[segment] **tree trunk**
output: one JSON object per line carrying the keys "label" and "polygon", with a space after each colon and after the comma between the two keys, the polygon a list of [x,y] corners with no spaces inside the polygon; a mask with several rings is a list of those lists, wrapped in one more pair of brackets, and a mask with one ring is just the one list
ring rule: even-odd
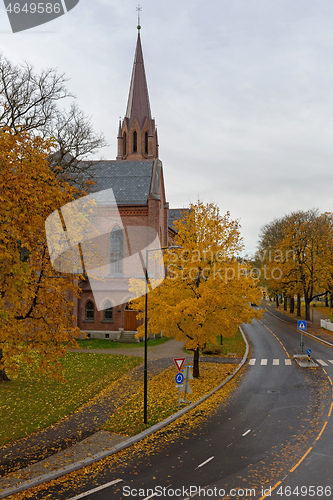
{"label": "tree trunk", "polygon": [[297,294],[297,316],[300,317],[301,315],[301,299],[300,294]]}
{"label": "tree trunk", "polygon": [[279,297],[277,293],[276,295],[276,303],[277,309],[279,306]]}
{"label": "tree trunk", "polygon": [[290,313],[292,313],[293,315],[295,307],[295,303],[294,296],[293,296],[291,297],[290,298]]}
{"label": "tree trunk", "polygon": [[193,365],[193,377],[195,378],[199,378],[199,349],[198,347],[194,350]]}
{"label": "tree trunk", "polygon": [[333,294],[331,291],[330,294],[330,307],[333,308]]}
{"label": "tree trunk", "polygon": [[223,336],[224,335],[220,334],[220,345],[223,345]]}
{"label": "tree trunk", "polygon": [[284,311],[287,311],[287,307],[288,301],[286,294],[284,294]]}
{"label": "tree trunk", "polygon": [[325,297],[325,307],[329,307],[328,294],[328,293],[326,290]]}
{"label": "tree trunk", "polygon": [[[8,381],[10,380],[6,374],[4,369],[0,369],[0,382]],[[2,360],[3,356],[3,351],[0,347],[0,361]]]}
{"label": "tree trunk", "polygon": [[305,318],[308,322],[309,321],[311,320],[310,315],[310,305],[311,301],[307,298],[309,297],[305,297]]}

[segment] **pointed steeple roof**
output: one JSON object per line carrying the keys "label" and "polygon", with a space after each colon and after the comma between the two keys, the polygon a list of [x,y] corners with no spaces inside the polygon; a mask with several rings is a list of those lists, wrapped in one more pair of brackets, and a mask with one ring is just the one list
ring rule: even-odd
{"label": "pointed steeple roof", "polygon": [[143,54],[140,35],[140,30],[138,30],[138,36],[134,61],[127,108],[125,117],[129,120],[129,127],[135,117],[142,128],[145,119],[147,118],[151,121],[151,114],[149,98],[148,89],[144,65]]}

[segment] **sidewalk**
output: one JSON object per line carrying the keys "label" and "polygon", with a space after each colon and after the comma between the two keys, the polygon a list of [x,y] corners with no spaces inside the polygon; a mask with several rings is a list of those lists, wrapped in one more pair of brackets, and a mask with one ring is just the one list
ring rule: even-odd
{"label": "sidewalk", "polygon": [[[123,377],[122,384],[110,391],[103,391],[103,395],[95,397],[91,404],[85,405],[76,412],[59,422],[26,438],[20,440],[0,449],[0,499],[51,479],[80,468],[132,444],[144,436],[139,435],[131,438],[114,434],[101,430],[103,425],[115,411],[128,401],[137,391],[142,383],[143,375],[143,364],[132,370]],[[192,363],[192,355],[188,355],[183,352],[183,343],[173,339],[163,344],[148,348],[148,380],[173,364],[173,357],[186,357],[186,364]],[[102,353],[144,356],[144,348],[131,348],[100,350],[80,350],[80,352],[97,352]],[[240,359],[205,357],[200,357],[201,361],[239,363]],[[143,434],[147,433],[151,430],[147,429]],[[127,379],[130,383],[126,384]]]}
{"label": "sidewalk", "polygon": [[[328,318],[329,317],[314,308],[311,308],[311,321],[307,321],[307,331],[311,334],[324,341],[333,344],[333,333],[330,332],[321,328],[320,324],[320,320]],[[304,318],[295,316],[291,317],[288,315],[284,314],[283,308],[281,307],[277,310],[276,306],[271,303],[266,301],[263,307],[280,319],[282,321],[297,329],[297,320],[304,320]]]}

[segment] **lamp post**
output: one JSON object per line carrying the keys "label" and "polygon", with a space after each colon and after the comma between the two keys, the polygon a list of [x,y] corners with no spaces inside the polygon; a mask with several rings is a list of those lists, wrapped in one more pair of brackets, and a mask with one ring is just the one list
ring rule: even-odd
{"label": "lamp post", "polygon": [[148,279],[149,281],[148,272],[148,252],[164,250],[168,249],[183,248],[176,245],[162,247],[154,249],[146,249],[146,257],[145,280],[145,337],[144,360],[144,423],[147,424],[147,405],[148,381],[147,358],[147,352],[148,330],[148,287]]}

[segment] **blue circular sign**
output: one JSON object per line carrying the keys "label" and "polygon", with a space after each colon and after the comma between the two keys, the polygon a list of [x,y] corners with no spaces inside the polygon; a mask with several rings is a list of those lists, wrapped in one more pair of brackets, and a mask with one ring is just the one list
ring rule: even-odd
{"label": "blue circular sign", "polygon": [[312,350],[311,349],[307,349],[307,353],[309,356],[312,352]]}
{"label": "blue circular sign", "polygon": [[175,376],[175,380],[177,384],[182,384],[184,380],[184,375],[180,372]]}

